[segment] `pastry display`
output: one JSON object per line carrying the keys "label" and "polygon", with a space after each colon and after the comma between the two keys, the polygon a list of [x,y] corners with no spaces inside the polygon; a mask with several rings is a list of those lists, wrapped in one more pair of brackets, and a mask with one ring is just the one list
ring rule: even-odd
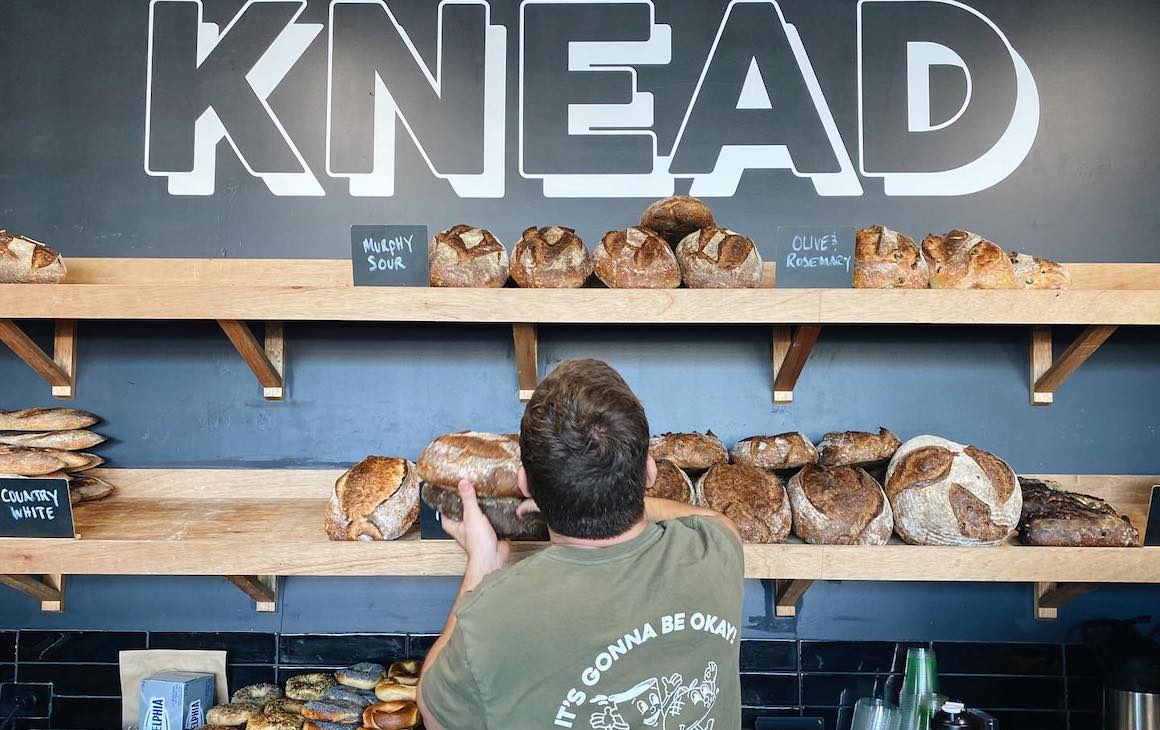
{"label": "pastry display", "polygon": [[606,233],[594,251],[593,257],[595,273],[603,283],[612,288],[678,288],[681,283],[681,272],[674,253],[667,243],[655,232],[646,228],[627,228]]}
{"label": "pastry display", "polygon": [[362,690],[373,690],[379,681],[386,676],[386,668],[380,664],[369,662],[361,662],[335,672],[335,678],[340,685]]}
{"label": "pastry display", "polygon": [[649,445],[649,453],[657,460],[668,460],[681,470],[702,471],[716,465],[728,462],[729,455],[722,441],[710,430],[703,434],[694,432],[690,433],[667,433],[651,437]]}
{"label": "pastry display", "polygon": [[1071,281],[1070,271],[1061,264],[1042,258],[1016,252],[1011,252],[1007,255],[1013,267],[1013,279],[1015,288],[1034,289],[1065,289],[1070,287]]}
{"label": "pastry display", "polygon": [[790,532],[792,517],[790,502],[780,479],[770,471],[743,464],[722,464],[713,467],[700,476],[695,489],[706,506],[727,516],[735,523],[744,541],[752,543],[783,543]]}
{"label": "pastry display", "polygon": [[288,698],[301,701],[309,701],[321,699],[325,691],[337,683],[333,674],[328,672],[316,672],[291,677],[286,680],[285,693]]}
{"label": "pastry display", "polygon": [[847,467],[820,467],[807,463],[790,479],[786,488],[792,509],[794,534],[807,543],[846,545],[882,545],[888,542],[893,532],[894,519],[891,507],[880,484],[861,468]]}
{"label": "pastry display", "polygon": [[466,287],[499,288],[506,283],[509,273],[509,262],[505,246],[488,230],[460,224],[436,234],[429,244],[428,256],[430,285],[438,287]]}
{"label": "pastry display", "polygon": [[819,466],[856,466],[871,470],[887,463],[893,457],[901,442],[897,435],[881,426],[877,433],[854,431],[832,432],[826,433],[817,448],[818,455],[817,462]]}
{"label": "pastry display", "polygon": [[1022,505],[1021,489],[1014,473],[1006,463],[992,453],[934,436],[919,436],[902,444],[890,462],[887,473],[886,493],[894,513],[895,530],[903,540],[915,544],[968,546],[996,544],[1005,540],[1019,524]]}
{"label": "pastry display", "polygon": [[0,284],[26,283],[49,284],[62,282],[66,274],[66,268],[63,257],[56,251],[48,246],[32,239],[12,234],[0,228]]}
{"label": "pastry display", "polygon": [[420,717],[417,704],[413,701],[389,701],[372,705],[365,710],[362,716],[363,727],[369,730],[404,730],[415,727],[420,721]]}
{"label": "pastry display", "polygon": [[325,530],[330,540],[393,540],[406,533],[418,518],[420,482],[415,464],[405,459],[397,457],[370,456],[344,473],[336,482],[325,518]]}
{"label": "pastry display", "polygon": [[248,702],[230,702],[230,703],[214,706],[207,711],[205,717],[207,723],[211,725],[219,725],[233,727],[244,725],[250,718],[261,712],[261,705]]}
{"label": "pastry display", "polygon": [[854,252],[853,287],[858,288],[891,288],[924,289],[929,287],[929,266],[920,249],[910,237],[880,225],[857,229]]}
{"label": "pastry display", "polygon": [[929,235],[923,240],[922,251],[929,268],[929,282],[931,289],[1009,289],[1015,286],[1012,263],[1002,248],[974,233],[956,229],[948,232],[945,236]]}
{"label": "pastry display", "polygon": [[756,288],[760,285],[762,276],[762,261],[756,246],[751,239],[727,229],[712,227],[705,227],[689,234],[678,243],[675,254],[685,285],[691,288]]}
{"label": "pastry display", "polygon": [[1065,491],[1057,482],[1019,477],[1023,503],[1018,528],[1021,542],[1026,545],[1088,547],[1135,547],[1140,545],[1140,534],[1127,517],[1120,514],[1104,500],[1089,495]]}
{"label": "pastry display", "polygon": [[667,459],[656,460],[657,474],[655,481],[646,490],[646,497],[662,498],[687,503],[692,503],[694,499],[693,482],[685,472]]}
{"label": "pastry display", "polygon": [[818,453],[813,443],[801,432],[788,432],[771,436],[751,436],[738,441],[730,453],[731,463],[747,464],[761,468],[777,471],[795,469],[818,461]]}
{"label": "pastry display", "polygon": [[231,697],[231,702],[238,703],[256,703],[264,705],[266,702],[283,697],[283,691],[278,685],[269,683],[260,683],[246,686],[235,691]]}
{"label": "pastry display", "polygon": [[62,408],[31,408],[15,411],[0,411],[0,431],[49,432],[85,429],[97,423],[99,419],[92,414],[74,409]]}
{"label": "pastry display", "polygon": [[675,195],[656,201],[645,210],[640,219],[640,227],[656,232],[671,246],[675,247],[687,236],[697,230],[716,226],[713,214],[706,204],[695,198],[682,195]]}
{"label": "pastry display", "polygon": [[593,270],[592,259],[584,243],[573,229],[559,226],[541,227],[531,227],[525,230],[513,249],[511,259],[511,276],[518,286],[524,288],[577,288],[582,286]]}

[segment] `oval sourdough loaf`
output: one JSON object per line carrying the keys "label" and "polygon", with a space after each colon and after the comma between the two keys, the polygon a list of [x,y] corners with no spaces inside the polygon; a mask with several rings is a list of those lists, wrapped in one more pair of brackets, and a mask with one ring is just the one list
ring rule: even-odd
{"label": "oval sourdough loaf", "polygon": [[518,455],[519,443],[517,435],[469,431],[440,435],[424,449],[417,463],[419,478],[430,484],[456,489],[461,479],[472,482],[479,496],[522,497],[518,487],[517,474],[521,464]]}
{"label": "oval sourdough loaf", "polygon": [[394,540],[407,532],[417,519],[419,510],[419,479],[414,463],[399,457],[370,456],[347,471],[336,482],[325,520],[325,530],[330,540]]}
{"label": "oval sourdough loaf", "polygon": [[804,541],[813,544],[862,545],[882,545],[888,542],[893,531],[893,513],[881,485],[863,469],[848,467],[819,467],[812,464],[807,464],[788,481],[787,489],[793,513],[793,532]]}
{"label": "oval sourdough loaf", "polygon": [[509,274],[509,261],[505,247],[490,231],[464,224],[460,224],[436,234],[429,245],[429,279],[432,286],[441,287],[473,287],[496,288],[504,286]]}
{"label": "oval sourdough loaf", "polygon": [[927,235],[922,244],[922,251],[930,270],[929,287],[939,289],[1009,289],[1015,287],[1012,264],[1006,254],[998,245],[972,232],[955,229],[943,236]]}
{"label": "oval sourdough loaf", "polygon": [[1023,500],[1022,513],[1018,527],[1021,542],[1027,545],[1091,547],[1133,547],[1141,545],[1139,533],[1126,516],[1121,515],[1104,500],[1089,495],[1065,491],[1058,483],[1052,481],[1019,477]]}
{"label": "oval sourdough loaf", "polygon": [[[516,514],[523,498],[510,496],[494,497],[479,495],[477,500],[482,512],[492,525],[498,537],[516,540],[539,541],[548,539],[547,527],[541,515],[537,512],[522,516]],[[454,520],[462,520],[462,502],[456,487],[422,483],[421,500],[434,510]]]}
{"label": "oval sourdough loaf", "polygon": [[1022,493],[1015,474],[1007,464],[992,453],[934,436],[918,436],[901,445],[887,469],[886,492],[894,512],[895,530],[904,541],[916,544],[969,546],[996,544],[1005,540],[1018,525],[1022,506]]}
{"label": "oval sourdough loaf", "polygon": [[818,456],[817,463],[821,466],[857,466],[867,468],[883,465],[893,457],[901,442],[897,435],[881,426],[877,433],[854,431],[832,432],[825,434],[822,441],[818,446]]}
{"label": "oval sourdough loaf", "polygon": [[677,467],[684,470],[701,471],[728,461],[728,453],[721,439],[710,430],[703,434],[699,433],[666,433],[650,438],[649,452],[657,461],[664,459],[670,461]]}
{"label": "oval sourdough loaf", "polygon": [[685,472],[667,459],[656,460],[657,474],[655,481],[646,491],[646,496],[667,499],[687,503],[693,503],[693,482]]}
{"label": "oval sourdough loaf", "polygon": [[607,232],[593,253],[594,270],[599,279],[609,287],[616,288],[678,288],[681,283],[680,269],[672,250],[664,240],[652,230],[636,227]]}
{"label": "oval sourdough loaf", "polygon": [[1033,289],[1065,289],[1070,287],[1071,281],[1070,272],[1062,264],[1042,258],[1016,252],[1011,252],[1008,256],[1013,268],[1014,287],[1018,288]]}
{"label": "oval sourdough loaf", "polygon": [[681,240],[676,249],[676,256],[685,285],[691,288],[758,288],[762,277],[762,262],[758,251],[752,240],[730,230],[713,227],[706,227],[693,232]]}
{"label": "oval sourdough loaf", "polygon": [[16,411],[0,411],[0,431],[53,432],[88,428],[97,422],[98,418],[91,413],[67,408],[30,408]]}
{"label": "oval sourdough loaf", "polygon": [[752,543],[783,543],[790,532],[792,520],[791,506],[781,480],[771,472],[744,464],[719,464],[706,471],[699,479],[695,487],[705,505],[729,517],[736,525],[744,541]]}
{"label": "oval sourdough loaf", "polygon": [[694,231],[715,226],[714,216],[708,206],[700,200],[689,196],[677,195],[658,200],[649,206],[641,216],[640,226],[656,232],[672,246],[677,246],[680,241]]}
{"label": "oval sourdough loaf", "polygon": [[29,283],[46,284],[63,282],[66,274],[66,267],[62,256],[55,250],[41,243],[26,237],[14,235],[0,228],[0,283]]}
{"label": "oval sourdough loaf", "polygon": [[919,248],[910,237],[880,225],[876,225],[869,228],[859,228],[856,233],[853,287],[858,288],[929,288],[929,267]]}
{"label": "oval sourdough loaf", "polygon": [[524,288],[577,288],[583,285],[593,269],[592,259],[584,243],[573,229],[558,226],[540,228],[532,227],[525,230],[513,249],[511,260],[511,276],[518,286]]}
{"label": "oval sourdough loaf", "polygon": [[801,432],[789,432],[771,436],[751,436],[737,442],[731,452],[731,462],[739,464],[747,464],[765,469],[784,470],[799,468],[806,464],[817,463],[818,453],[812,442]]}

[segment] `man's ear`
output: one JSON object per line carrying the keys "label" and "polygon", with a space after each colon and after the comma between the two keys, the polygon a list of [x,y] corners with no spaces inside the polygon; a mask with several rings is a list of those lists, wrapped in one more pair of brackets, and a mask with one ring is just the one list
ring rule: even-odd
{"label": "man's ear", "polygon": [[646,490],[651,489],[655,482],[657,475],[657,466],[655,461],[651,454],[647,456],[646,463]]}
{"label": "man's ear", "polygon": [[521,465],[517,473],[517,485],[522,495],[526,498],[531,498],[530,491],[529,491],[526,472],[523,466]]}

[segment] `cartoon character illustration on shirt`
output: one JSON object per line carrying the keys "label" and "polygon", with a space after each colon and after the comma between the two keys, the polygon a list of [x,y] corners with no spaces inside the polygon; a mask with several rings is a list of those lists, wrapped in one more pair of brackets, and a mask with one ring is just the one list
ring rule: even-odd
{"label": "cartoon character illustration on shirt", "polygon": [[592,730],[632,730],[636,728],[652,730],[713,730],[715,722],[710,716],[720,690],[717,685],[717,664],[710,661],[701,678],[695,678],[686,684],[680,673],[645,680],[624,691],[609,695],[601,694],[595,695],[588,701],[601,707],[589,717]]}

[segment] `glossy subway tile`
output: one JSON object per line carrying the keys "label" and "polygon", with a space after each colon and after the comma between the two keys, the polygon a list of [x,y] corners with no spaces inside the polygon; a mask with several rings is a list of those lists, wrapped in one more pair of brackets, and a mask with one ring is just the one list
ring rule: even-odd
{"label": "glossy subway tile", "polygon": [[121,694],[119,667],[114,664],[56,664],[25,663],[19,666],[18,675],[20,682],[36,683],[53,683],[53,696],[107,697],[118,698]]}
{"label": "glossy subway tile", "polygon": [[951,699],[964,702],[968,707],[1019,709],[1063,710],[1066,706],[1064,696],[1064,679],[1059,677],[1007,677],[999,678],[988,676],[955,676],[939,675],[939,691]]}
{"label": "glossy subway tile", "polygon": [[1067,689],[1067,710],[1072,711],[1101,711],[1103,699],[1103,686],[1099,679],[1087,677],[1070,677],[1066,679]]}
{"label": "glossy subway tile", "polygon": [[1100,675],[1095,654],[1087,646],[1074,644],[1064,646],[1065,663],[1066,675],[1071,676],[1082,676],[1095,677]]}
{"label": "glossy subway tile", "polygon": [[276,679],[276,668],[271,665],[267,666],[253,665],[227,665],[226,673],[228,689],[231,694],[240,688],[248,685],[262,683],[274,683]]}
{"label": "glossy subway tile", "polygon": [[407,650],[407,636],[403,634],[392,634],[290,635],[282,634],[279,639],[279,649],[278,664],[343,667],[360,662],[368,661],[386,664],[405,658]]}
{"label": "glossy subway tile", "polygon": [[408,658],[423,660],[426,658],[428,652],[433,645],[439,638],[439,634],[409,634],[408,639],[407,650],[406,654]]}
{"label": "glossy subway tile", "polygon": [[26,662],[101,663],[117,663],[120,650],[146,649],[146,634],[142,632],[64,631],[21,630],[18,637],[17,658],[18,663]]}
{"label": "glossy subway tile", "polygon": [[148,649],[206,650],[225,651],[227,662],[231,664],[272,664],[276,661],[277,645],[277,635],[272,633],[228,632],[151,632],[148,637]]}
{"label": "glossy subway tile", "polygon": [[0,631],[0,663],[12,663],[16,661],[16,653],[17,631]]}
{"label": "glossy subway tile", "polygon": [[794,707],[768,708],[764,708],[742,707],[742,730],[754,730],[758,718],[795,718],[800,717],[800,708]]}
{"label": "glossy subway tile", "polygon": [[1052,644],[955,642],[934,644],[939,674],[963,674],[1034,675],[1061,676],[1063,672],[1063,651],[1061,646]]}
{"label": "glossy subway tile", "polygon": [[740,678],[741,690],[741,702],[743,706],[775,707],[780,706],[795,706],[799,704],[799,694],[798,677],[797,673],[773,674],[760,674],[742,673]]}
{"label": "glossy subway tile", "polygon": [[800,647],[800,667],[802,672],[861,673],[888,673],[904,671],[908,646],[928,646],[924,644],[882,642],[802,641]]}
{"label": "glossy subway tile", "polygon": [[[1001,730],[1058,730],[1068,727],[1068,713],[1061,712],[1017,710],[988,710],[989,714],[995,717]],[[1077,730],[1073,724],[1070,730]]]}
{"label": "glossy subway tile", "polygon": [[299,666],[279,666],[276,670],[276,683],[283,684],[291,677],[305,674],[318,673],[326,673],[333,674],[337,669],[344,668],[339,666],[321,667]]}
{"label": "glossy subway tile", "polygon": [[865,697],[885,697],[892,700],[896,699],[901,688],[902,674],[816,674],[804,673],[801,678],[802,694],[802,703],[811,706],[827,706],[834,707],[852,705],[859,699]]}
{"label": "glossy subway tile", "polygon": [[797,643],[792,640],[742,640],[740,650],[740,665],[741,671],[761,671],[768,672],[797,671]]}
{"label": "glossy subway tile", "polygon": [[119,699],[105,698],[86,698],[54,697],[50,725],[53,730],[117,730],[121,724],[121,703]]}

